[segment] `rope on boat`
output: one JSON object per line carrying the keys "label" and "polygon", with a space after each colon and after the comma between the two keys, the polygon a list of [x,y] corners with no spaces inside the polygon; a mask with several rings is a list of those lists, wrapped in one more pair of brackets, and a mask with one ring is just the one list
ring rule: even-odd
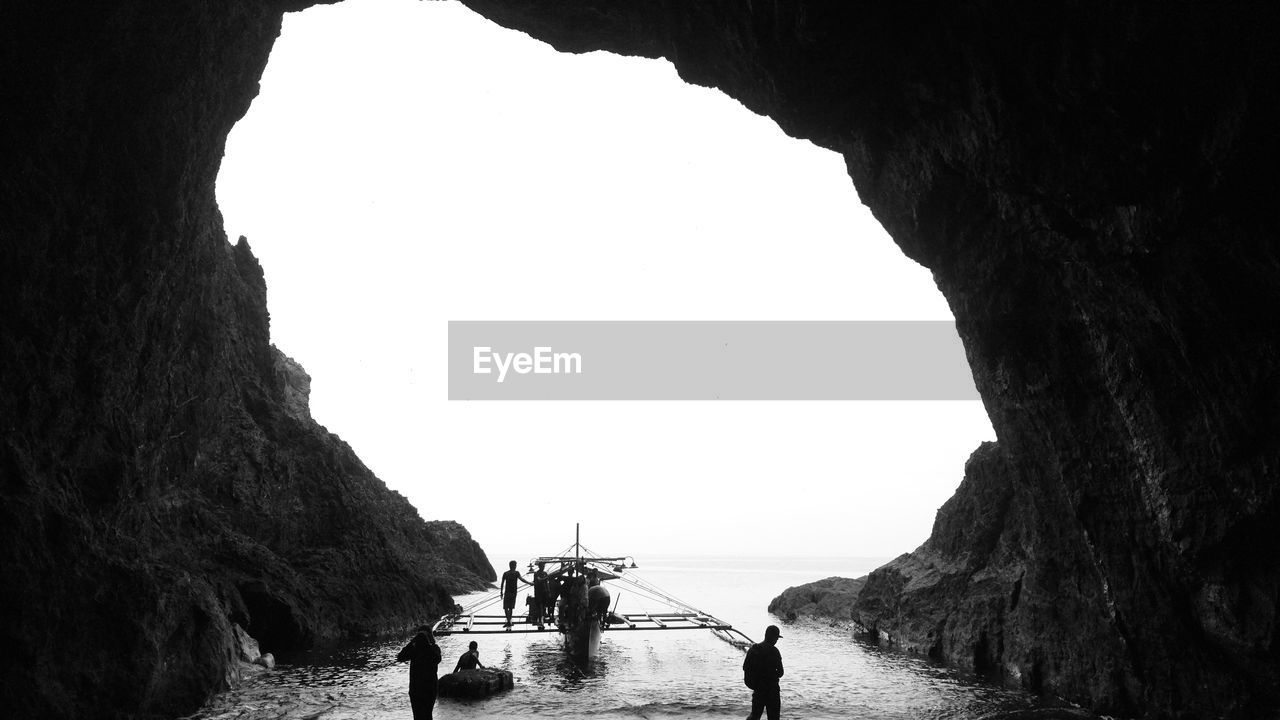
{"label": "rope on boat", "polygon": [[[713,631],[713,635],[738,649],[745,651],[756,643],[748,636],[735,628],[730,628],[726,630],[717,629]],[[733,633],[740,637],[735,637],[729,633]]]}
{"label": "rope on boat", "polygon": [[[654,583],[638,576],[619,576],[616,581],[632,586],[633,591],[639,590],[642,595],[647,595],[649,599],[661,602],[673,608],[712,618],[724,624],[720,619],[713,615],[705,612],[675,597]],[[737,628],[731,626],[723,629],[719,628],[712,630],[714,636],[743,651],[747,650],[755,641]],[[592,556],[601,557],[585,548],[580,546],[583,552]]]}
{"label": "rope on boat", "polygon": [[[616,580],[640,590],[652,599],[663,603],[672,608],[710,617],[714,616],[690,605],[672,595],[652,582],[639,577],[619,575]],[[582,552],[599,559],[600,556],[582,546]]]}
{"label": "rope on boat", "polygon": [[[612,579],[628,586],[641,598],[662,604],[675,610],[708,618],[728,627],[713,629],[713,635],[741,650],[749,648],[754,642],[749,636],[715,616],[699,609],[679,599],[649,580],[636,576],[617,575]],[[500,602],[502,597],[500,588],[496,593],[483,595],[457,611],[441,618],[433,625],[433,632],[444,626],[449,626]],[[603,557],[578,543],[577,547],[584,561],[598,560]],[[570,550],[574,549],[575,545],[570,545],[559,554],[563,557],[567,557]],[[614,603],[615,612],[621,596],[620,592]],[[647,611],[641,602],[642,610]]]}

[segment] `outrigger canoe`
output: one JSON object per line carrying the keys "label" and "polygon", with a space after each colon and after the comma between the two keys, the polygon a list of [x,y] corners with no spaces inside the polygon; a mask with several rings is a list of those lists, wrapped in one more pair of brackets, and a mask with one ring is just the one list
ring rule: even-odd
{"label": "outrigger canoe", "polygon": [[[529,561],[529,572],[540,566],[546,571],[548,585],[560,581],[560,590],[552,600],[554,613],[534,610],[520,622],[509,626],[505,614],[484,614],[502,601],[501,595],[487,595],[442,617],[433,625],[432,632],[438,636],[457,634],[542,633],[561,633],[567,653],[577,659],[591,659],[597,655],[601,636],[604,632],[695,630],[712,631],[733,644],[752,643],[751,639],[728,623],[676,598],[635,574],[637,567],[633,556],[607,557],[594,554],[582,546],[575,531],[575,543],[559,554],[534,558]],[[623,589],[630,593],[627,605],[643,605],[643,610],[620,612]]]}

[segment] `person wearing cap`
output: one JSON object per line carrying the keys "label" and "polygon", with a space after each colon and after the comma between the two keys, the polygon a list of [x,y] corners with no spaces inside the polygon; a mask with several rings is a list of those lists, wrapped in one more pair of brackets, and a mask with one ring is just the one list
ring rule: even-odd
{"label": "person wearing cap", "polygon": [[410,676],[409,693],[414,720],[431,720],[437,693],[437,678],[438,666],[442,657],[441,650],[434,638],[429,627],[423,625],[411,641],[398,654],[396,659],[400,662],[410,661]]}
{"label": "person wearing cap", "polygon": [[758,720],[764,712],[769,720],[778,720],[780,713],[780,696],[779,679],[783,676],[784,671],[780,652],[775,644],[781,637],[779,626],[771,625],[766,628],[764,641],[751,646],[746,655],[743,666],[745,684],[753,690],[751,712],[747,720]]}

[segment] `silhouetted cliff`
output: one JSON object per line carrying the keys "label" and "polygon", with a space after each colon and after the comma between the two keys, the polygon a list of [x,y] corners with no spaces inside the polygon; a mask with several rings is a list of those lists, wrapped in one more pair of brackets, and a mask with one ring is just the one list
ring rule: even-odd
{"label": "silhouetted cliff", "polygon": [[497,574],[480,545],[473,540],[466,528],[455,521],[427,521],[427,533],[433,545],[440,549],[442,555],[451,563],[464,567],[470,573],[459,575],[459,579],[465,581],[458,584],[454,593],[475,590],[474,577],[486,583],[497,581]]}
{"label": "silhouetted cliff", "polygon": [[473,542],[457,526],[443,539],[404,498],[386,488],[342,441],[309,419],[306,374],[269,344],[264,274],[243,239],[231,245],[223,232],[213,188],[226,134],[248,106],[280,23],[282,8],[266,3],[183,2],[51,3],[7,6],[0,27],[0,96],[6,109],[0,124],[0,602],[0,707],[6,717],[172,716],[188,712],[237,676],[232,623],[241,624],[270,652],[321,640],[404,629],[453,605],[448,590],[475,587],[494,573],[469,547],[459,563],[449,554]]}

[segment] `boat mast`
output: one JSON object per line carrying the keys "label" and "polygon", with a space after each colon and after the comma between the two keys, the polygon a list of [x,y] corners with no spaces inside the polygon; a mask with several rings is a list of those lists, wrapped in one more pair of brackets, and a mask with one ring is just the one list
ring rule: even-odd
{"label": "boat mast", "polygon": [[575,568],[577,563],[576,561],[580,560],[580,523],[575,523]]}

